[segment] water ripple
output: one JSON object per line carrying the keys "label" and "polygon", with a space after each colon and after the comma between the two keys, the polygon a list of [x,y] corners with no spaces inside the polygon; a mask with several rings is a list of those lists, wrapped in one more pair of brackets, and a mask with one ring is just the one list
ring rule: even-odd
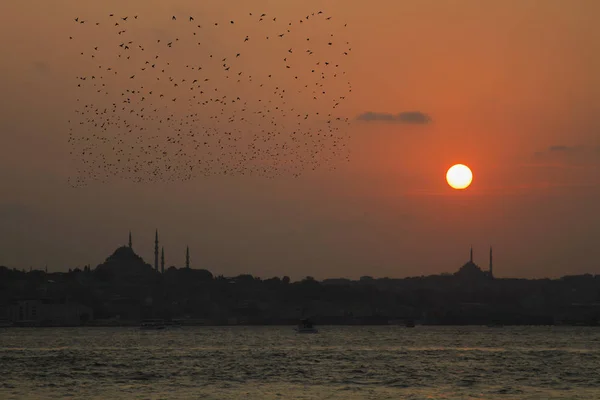
{"label": "water ripple", "polygon": [[600,330],[589,328],[543,328],[539,327],[492,329],[481,327],[418,327],[414,329],[395,327],[322,327],[319,335],[295,335],[289,327],[198,327],[172,331],[142,333],[131,328],[7,329],[0,333],[0,399],[36,399],[69,397],[97,399],[161,398],[254,399],[399,399],[600,399]]}

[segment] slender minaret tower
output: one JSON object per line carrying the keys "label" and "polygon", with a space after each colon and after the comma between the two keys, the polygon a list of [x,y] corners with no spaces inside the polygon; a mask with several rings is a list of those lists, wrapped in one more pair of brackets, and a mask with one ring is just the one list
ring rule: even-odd
{"label": "slender minaret tower", "polygon": [[159,243],[158,236],[158,230],[156,230],[155,237],[155,252],[154,250],[155,257],[155,269],[158,273],[158,259],[159,255],[158,244]]}
{"label": "slender minaret tower", "polygon": [[470,252],[470,263],[473,263],[473,248],[471,245]]}
{"label": "slender minaret tower", "polygon": [[128,245],[131,250],[132,248],[132,235],[130,230],[129,232],[129,236]]}
{"label": "slender minaret tower", "polygon": [[164,247],[162,247],[161,250],[161,273],[165,274],[164,273],[165,260],[164,255]]}
{"label": "slender minaret tower", "polygon": [[186,249],[186,268],[189,269],[190,267],[190,259],[189,250],[189,246],[187,246]]}
{"label": "slender minaret tower", "polygon": [[492,246],[490,246],[489,261],[489,274],[492,279],[493,277],[493,261],[492,250]]}

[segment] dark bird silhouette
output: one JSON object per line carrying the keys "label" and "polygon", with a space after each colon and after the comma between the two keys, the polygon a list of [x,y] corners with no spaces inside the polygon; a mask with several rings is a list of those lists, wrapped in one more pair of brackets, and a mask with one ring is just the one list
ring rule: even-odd
{"label": "dark bird silhouette", "polygon": [[[114,30],[107,34],[135,35],[137,42],[128,41],[100,51],[97,44],[82,49],[81,55],[98,56],[94,71],[77,78],[78,92],[88,95],[79,97],[69,130],[70,154],[81,162],[69,182],[74,186],[83,186],[94,181],[105,182],[115,177],[141,183],[188,180],[198,176],[223,175],[252,175],[271,179],[286,174],[297,177],[304,172],[322,168],[335,169],[336,160],[348,160],[347,135],[344,130],[350,120],[336,113],[352,90],[351,82],[340,81],[345,74],[341,58],[351,51],[349,42],[345,48],[326,51],[334,43],[318,39],[330,35],[324,22],[312,13],[300,19],[314,33],[311,49],[288,57],[281,56],[283,64],[268,64],[261,66],[262,72],[253,76],[248,70],[253,60],[267,57],[266,52],[281,51],[262,46],[262,40],[276,34],[289,48],[285,54],[292,54],[292,45],[303,38],[301,28],[295,29],[296,24],[288,21],[286,32],[277,31],[276,17],[272,18],[274,24],[265,25],[266,36],[253,38],[253,42],[244,46],[254,55],[242,63],[226,60],[237,59],[242,55],[235,47],[218,47],[210,53],[201,52],[194,56],[194,61],[181,64],[183,54],[189,51],[189,39],[202,33],[201,24],[189,26],[182,36],[171,39],[164,33],[156,39],[156,44],[167,43],[168,51],[161,46],[145,46],[145,35],[136,35],[134,21],[127,20],[134,33]],[[103,65],[111,57],[119,58],[118,65]],[[126,86],[116,78],[124,74],[130,77]],[[140,57],[142,51],[154,48],[152,56]],[[214,58],[223,62],[204,69]],[[199,47],[204,41],[193,40],[192,44]],[[249,35],[245,35],[244,42],[249,42]],[[148,61],[153,56],[155,63]]]}

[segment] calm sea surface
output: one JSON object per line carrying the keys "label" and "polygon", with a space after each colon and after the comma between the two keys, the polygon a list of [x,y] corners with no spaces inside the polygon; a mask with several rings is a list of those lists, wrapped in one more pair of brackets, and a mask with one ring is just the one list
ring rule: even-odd
{"label": "calm sea surface", "polygon": [[93,399],[184,399],[195,398],[218,399],[558,399],[600,399],[600,328],[523,327],[515,328],[459,327],[325,327],[317,335],[297,335],[288,327],[192,327],[168,331],[140,332],[132,328],[0,329],[0,399],[80,398]]}

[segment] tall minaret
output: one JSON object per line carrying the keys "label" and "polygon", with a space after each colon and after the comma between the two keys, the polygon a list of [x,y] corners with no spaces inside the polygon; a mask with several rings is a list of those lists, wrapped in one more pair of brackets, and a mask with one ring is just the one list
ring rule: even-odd
{"label": "tall minaret", "polygon": [[473,263],[473,248],[471,245],[470,252],[470,263]]}
{"label": "tall minaret", "polygon": [[158,238],[158,230],[156,230],[155,237],[155,252],[154,250],[155,258],[155,269],[158,273],[158,257],[159,253],[158,246],[159,241]]}
{"label": "tall minaret", "polygon": [[130,230],[129,232],[129,236],[128,245],[131,250],[132,248],[132,235]]}
{"label": "tall minaret", "polygon": [[493,279],[493,265],[492,250],[492,246],[490,246],[489,261],[489,274]]}
{"label": "tall minaret", "polygon": [[162,247],[161,250],[161,273],[165,274],[164,273],[165,260],[164,255],[164,247]]}
{"label": "tall minaret", "polygon": [[186,268],[189,269],[190,267],[190,259],[189,250],[189,246],[187,246],[186,249]]}

